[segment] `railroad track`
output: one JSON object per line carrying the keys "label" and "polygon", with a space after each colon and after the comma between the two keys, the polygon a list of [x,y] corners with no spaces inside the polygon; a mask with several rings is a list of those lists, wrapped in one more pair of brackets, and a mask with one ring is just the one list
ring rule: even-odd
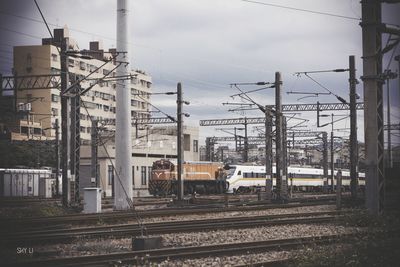
{"label": "railroad track", "polygon": [[217,256],[240,255],[247,253],[251,251],[252,253],[263,252],[271,250],[288,250],[307,245],[314,244],[327,244],[338,241],[342,242],[355,236],[355,234],[350,234],[346,235],[331,235],[316,237],[308,237],[270,240],[251,242],[245,242],[224,244],[205,246],[198,246],[171,248],[166,248],[151,250],[137,251],[88,256],[70,257],[41,260],[35,260],[13,263],[12,266],[101,266],[110,266],[112,263],[115,266],[126,264],[133,264],[142,265],[146,262],[158,262],[167,259],[172,260],[176,259],[197,258]]}
{"label": "railroad track", "polygon": [[55,203],[61,203],[61,200],[58,198],[13,198],[9,199],[4,197],[0,199],[0,207],[17,207],[31,205],[36,205],[46,203],[46,204]]}
{"label": "railroad track", "polygon": [[324,200],[326,201],[308,201],[304,203],[272,204],[249,204],[225,207],[224,205],[200,206],[192,206],[181,208],[171,208],[159,209],[145,210],[133,212],[134,211],[115,212],[92,214],[72,214],[59,216],[39,217],[3,219],[0,222],[0,234],[3,232],[17,231],[20,229],[28,229],[48,227],[57,227],[57,225],[76,224],[85,224],[103,222],[101,223],[116,221],[136,219],[138,214],[141,218],[157,217],[162,216],[184,215],[225,212],[238,211],[251,211],[282,208],[294,208],[298,207],[334,204],[334,202]]}
{"label": "railroad track", "polygon": [[[49,204],[57,203],[61,203],[61,198],[41,198],[28,197],[24,198],[0,198],[0,207],[17,207],[30,205]],[[171,202],[171,199],[156,199],[134,198],[135,205],[139,206],[150,205],[154,205],[167,204]],[[102,198],[102,206],[112,206],[113,202],[113,198]]]}
{"label": "railroad track", "polygon": [[328,212],[295,213],[289,214],[268,215],[247,217],[233,217],[213,219],[176,221],[149,223],[141,227],[136,223],[132,224],[114,225],[91,227],[67,229],[58,229],[33,231],[17,232],[1,235],[0,245],[21,244],[56,243],[70,242],[78,237],[90,238],[132,236],[140,236],[144,234],[162,234],[180,232],[188,232],[205,231],[221,229],[243,228],[258,227],[272,225],[312,223],[323,223],[333,221],[342,212],[334,211]]}

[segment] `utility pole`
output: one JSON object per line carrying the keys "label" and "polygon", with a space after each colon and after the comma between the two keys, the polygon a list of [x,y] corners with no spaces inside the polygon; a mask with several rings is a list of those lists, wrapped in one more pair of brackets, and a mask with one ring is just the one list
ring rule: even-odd
{"label": "utility pole", "polygon": [[328,188],[328,183],[329,185],[328,178],[328,143],[327,136],[328,136],[327,132],[323,132],[322,134],[323,148],[323,166],[324,184],[326,181],[326,188]]}
{"label": "utility pole", "polygon": [[275,138],[276,142],[276,180],[277,196],[277,200],[280,201],[284,199],[285,195],[283,189],[283,179],[286,179],[283,174],[283,154],[282,150],[283,146],[282,141],[282,113],[281,90],[281,84],[282,84],[280,72],[275,72],[275,105],[276,115],[275,124],[276,130],[275,128],[276,136]]}
{"label": "utility pole", "polygon": [[184,192],[182,175],[183,171],[184,152],[183,147],[183,126],[182,107],[183,103],[182,94],[182,88],[181,83],[178,83],[177,86],[177,184],[177,193],[178,201],[182,201],[183,200]]}
{"label": "utility pole", "polygon": [[283,122],[283,133],[282,137],[283,153],[283,177],[285,177],[283,180],[283,186],[285,193],[287,193],[288,183],[287,185],[288,169],[288,160],[287,162],[288,156],[287,135],[287,124],[286,117],[284,116],[282,116]]}
{"label": "utility pole", "polygon": [[55,146],[56,153],[55,151],[56,157],[56,196],[58,197],[60,193],[59,190],[59,179],[60,167],[59,142],[59,121],[57,117],[55,120],[55,121],[56,147]]}
{"label": "utility pole", "polygon": [[331,190],[333,193],[334,189],[334,131],[333,133],[334,128],[334,124],[333,117],[334,119],[334,115],[332,112],[331,116],[332,120],[331,131],[331,165]]}
{"label": "utility pole", "polygon": [[71,91],[74,96],[70,98],[71,104],[71,127],[70,136],[71,140],[70,144],[71,146],[70,161],[71,165],[70,167],[72,180],[74,181],[73,195],[74,197],[73,201],[78,205],[80,201],[80,188],[79,184],[80,180],[79,178],[80,170],[80,142],[81,144],[80,135],[80,85],[76,85]]}
{"label": "utility pole", "polygon": [[234,131],[235,143],[235,152],[239,151],[238,150],[238,144],[237,135],[237,131],[236,127],[234,127]]}
{"label": "utility pole", "polygon": [[244,118],[245,137],[244,138],[244,153],[243,160],[245,163],[248,162],[248,148],[249,150],[248,143],[248,129],[247,118]]}
{"label": "utility pole", "polygon": [[387,147],[388,159],[388,168],[392,168],[393,166],[392,158],[391,139],[391,128],[390,101],[390,85],[389,87],[390,79],[388,74],[386,81],[387,91],[387,126],[388,124],[387,133],[387,143],[388,149]]}
{"label": "utility pole", "polygon": [[393,168],[392,152],[391,131],[392,126],[391,125],[391,117],[390,90],[390,79],[395,79],[397,76],[397,74],[393,72],[392,73],[390,69],[386,69],[384,73],[384,76],[386,80],[387,94],[387,123],[386,121],[387,127],[387,142],[388,146],[387,151],[388,157],[387,155],[388,164],[387,168]]}
{"label": "utility pole", "polygon": [[206,141],[205,139],[206,145],[206,161],[212,161],[211,158],[211,144],[212,140],[211,142],[211,137],[206,137]]}
{"label": "utility pole", "polygon": [[68,86],[69,77],[68,66],[68,60],[67,51],[69,43],[69,39],[65,37],[62,37],[61,44],[60,62],[61,74],[61,90],[60,94],[61,102],[61,117],[62,139],[62,154],[61,158],[62,164],[62,194],[63,192],[62,201],[64,207],[69,206],[70,202],[70,187],[68,173],[69,168],[70,152],[69,138],[70,134],[69,113],[70,101],[69,97],[64,94]]}
{"label": "utility pole", "polygon": [[349,56],[349,73],[350,95],[350,175],[351,179],[350,183],[351,193],[351,197],[354,202],[357,198],[358,176],[358,152],[357,129],[357,120],[356,101],[357,97],[356,96],[356,77],[355,60],[355,56]]}
{"label": "utility pole", "polygon": [[[132,184],[132,136],[130,92],[130,85],[128,80],[125,80],[117,82],[116,93],[116,121],[115,144],[115,167],[116,179],[114,179],[114,209],[119,210],[126,210],[132,208],[133,189]],[[125,63],[116,68],[116,76],[128,76],[129,72],[128,65],[129,61],[128,48],[128,5],[126,0],[117,0],[117,51],[119,52],[117,56],[117,61]]]}
{"label": "utility pole", "polygon": [[399,90],[399,96],[400,94],[400,54],[394,57],[394,58],[397,62],[398,60],[398,74],[399,88],[398,86]]}
{"label": "utility pole", "polygon": [[273,185],[272,166],[272,117],[271,110],[267,107],[265,107],[265,155],[266,185],[266,196],[269,200],[271,197],[271,193]]}
{"label": "utility pole", "polygon": [[376,215],[382,214],[384,209],[385,191],[384,160],[384,138],[383,99],[382,80],[380,76],[382,73],[382,51],[381,53],[382,41],[381,30],[378,28],[382,26],[381,15],[381,1],[371,0],[365,0],[361,2],[362,8],[362,20],[361,24],[362,28],[363,56],[363,74],[362,78],[364,85],[364,127],[365,139],[366,187],[366,206],[370,213]]}
{"label": "utility pole", "polygon": [[92,120],[91,135],[91,173],[92,183],[94,179],[96,189],[98,186],[99,188],[98,175],[97,171],[98,159],[98,143],[98,121],[96,120]]}

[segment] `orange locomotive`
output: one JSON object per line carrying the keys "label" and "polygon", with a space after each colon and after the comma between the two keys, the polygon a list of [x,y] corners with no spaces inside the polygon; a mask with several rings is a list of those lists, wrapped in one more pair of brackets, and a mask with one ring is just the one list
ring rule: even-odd
{"label": "orange locomotive", "polygon": [[[224,193],[227,189],[226,174],[222,163],[212,162],[183,162],[183,171],[182,178],[184,182],[184,194],[201,193],[209,194],[216,193]],[[149,192],[153,195],[168,195],[177,193],[177,172],[175,164],[169,160],[163,159],[154,162],[152,168],[152,173],[149,182]]]}

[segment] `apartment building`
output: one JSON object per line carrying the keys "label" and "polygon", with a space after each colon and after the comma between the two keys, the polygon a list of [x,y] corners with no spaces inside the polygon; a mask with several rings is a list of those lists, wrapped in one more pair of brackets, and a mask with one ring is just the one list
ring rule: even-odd
{"label": "apartment building", "polygon": [[[96,83],[93,88],[81,96],[80,127],[81,138],[84,142],[90,140],[91,122],[90,117],[99,120],[115,119],[116,105],[115,95],[116,81],[96,82],[102,77],[115,77],[116,62],[112,60],[104,65],[116,53],[115,49],[109,49],[107,53],[102,49],[101,42],[90,42],[90,49],[83,52],[84,58],[81,53],[68,58],[68,69],[72,80],[88,76],[88,78],[79,85],[84,89]],[[17,91],[18,106],[23,107],[28,107],[26,116],[20,119],[11,131],[22,136],[18,139],[55,139],[55,122],[57,118],[61,123],[61,112],[60,89],[56,89],[41,89]],[[79,50],[75,41],[69,35],[68,28],[54,30],[54,39],[46,38],[42,40],[42,45],[22,46],[14,46],[14,72],[16,76],[60,74],[60,56],[56,40],[62,37],[69,37],[69,50]],[[129,73],[134,77],[130,80],[131,92],[131,111],[132,117],[143,118],[149,117],[150,107],[149,103],[152,83],[151,77],[141,70],[133,70]],[[92,56],[90,60],[87,55]]]}

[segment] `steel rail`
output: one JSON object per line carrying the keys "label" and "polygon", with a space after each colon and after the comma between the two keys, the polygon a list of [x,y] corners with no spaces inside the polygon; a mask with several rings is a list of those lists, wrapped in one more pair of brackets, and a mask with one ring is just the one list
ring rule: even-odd
{"label": "steel rail", "polygon": [[[269,216],[243,217],[224,218],[203,220],[180,221],[176,221],[146,224],[146,231],[148,235],[187,232],[210,231],[220,229],[250,228],[263,226],[289,224],[322,223],[329,222],[335,220],[340,213],[334,212],[318,212],[316,213],[307,213]],[[132,236],[140,236],[142,231],[140,227],[136,224],[130,224],[128,225],[102,226],[98,227],[67,229],[58,229],[43,231],[24,232],[16,233],[11,233],[2,237],[0,243],[4,245],[17,244],[29,244],[29,245],[41,243],[60,243],[69,242],[78,237],[90,238]]]}
{"label": "steel rail", "polygon": [[272,250],[287,250],[296,248],[300,246],[315,244],[327,244],[339,241],[343,242],[356,236],[356,234],[348,234],[346,235],[330,235],[314,237],[307,237],[283,239],[266,240],[262,241],[233,243],[203,246],[197,246],[173,248],[165,248],[159,249],[106,254],[88,256],[68,257],[43,260],[34,260],[15,263],[14,266],[75,266],[108,265],[117,262],[121,264],[126,264],[131,263],[140,265],[140,258],[144,261],[157,262],[167,259],[173,260],[175,259],[196,258],[216,256],[239,255],[244,254],[250,251],[254,253]]}
{"label": "steel rail", "polygon": [[[137,217],[132,212],[128,211],[126,212],[114,212],[94,214],[73,214],[56,216],[23,218],[10,218],[12,219],[3,218],[0,222],[0,232],[13,230],[24,227],[27,228],[32,228],[39,225],[41,228],[45,225],[68,224],[80,224],[95,223],[99,221],[114,221],[126,219],[132,219]],[[155,209],[143,211],[137,211],[141,218],[149,217],[196,214],[228,212],[233,211],[248,211],[283,208],[291,208],[332,204],[332,201],[322,200],[307,200],[303,203],[273,204],[266,204],[262,202],[258,205],[256,203],[243,203],[243,205],[225,207],[221,204],[217,206],[199,206],[201,207],[190,206],[186,208],[175,208]]]}

